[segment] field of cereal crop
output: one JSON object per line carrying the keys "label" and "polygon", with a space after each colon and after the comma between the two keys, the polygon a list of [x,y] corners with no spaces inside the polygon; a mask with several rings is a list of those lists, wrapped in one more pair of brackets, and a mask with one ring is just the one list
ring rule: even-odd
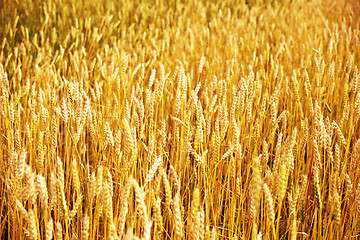
{"label": "field of cereal crop", "polygon": [[356,0],[168,0],[113,0],[88,1],[84,0],[0,0],[0,239],[91,239],[145,239],[360,239],[360,53],[360,2]]}

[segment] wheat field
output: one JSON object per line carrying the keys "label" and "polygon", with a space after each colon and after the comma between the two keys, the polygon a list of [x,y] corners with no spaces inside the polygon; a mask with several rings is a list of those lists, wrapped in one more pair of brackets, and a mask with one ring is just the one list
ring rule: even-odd
{"label": "wheat field", "polygon": [[347,239],[360,239],[360,57],[360,1],[324,0],[242,1],[168,0],[79,1],[69,0],[0,0],[0,239],[125,239]]}

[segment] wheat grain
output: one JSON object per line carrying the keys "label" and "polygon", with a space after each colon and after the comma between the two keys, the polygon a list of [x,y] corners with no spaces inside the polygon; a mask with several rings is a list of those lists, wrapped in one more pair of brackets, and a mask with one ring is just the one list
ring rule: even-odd
{"label": "wheat grain", "polygon": [[28,213],[28,224],[29,238],[32,239],[38,239],[38,235],[37,226],[38,225],[34,210],[30,209]]}

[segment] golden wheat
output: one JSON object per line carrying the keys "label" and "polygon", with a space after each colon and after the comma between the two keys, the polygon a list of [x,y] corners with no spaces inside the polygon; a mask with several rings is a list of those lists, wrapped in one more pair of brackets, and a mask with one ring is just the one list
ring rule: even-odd
{"label": "golden wheat", "polygon": [[1,239],[10,239],[298,239],[349,239],[359,237],[360,118],[359,27],[360,8],[357,1],[304,0],[222,1],[187,0],[181,1],[124,1],[102,0],[98,2],[57,0],[49,2],[24,0],[20,1],[3,0],[0,9],[0,185]]}

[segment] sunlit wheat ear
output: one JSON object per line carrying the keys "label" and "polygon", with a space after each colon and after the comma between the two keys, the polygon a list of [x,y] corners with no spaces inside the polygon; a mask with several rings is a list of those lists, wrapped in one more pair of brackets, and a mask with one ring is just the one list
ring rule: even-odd
{"label": "sunlit wheat ear", "polygon": [[313,178],[313,183],[315,198],[316,205],[320,210],[322,207],[321,192],[320,188],[319,177],[319,171],[317,167],[314,167]]}
{"label": "sunlit wheat ear", "polygon": [[139,212],[142,217],[143,221],[144,231],[143,235],[144,235],[143,239],[150,239],[152,222],[151,221],[149,217],[148,218],[147,208],[145,204],[145,194],[143,190],[139,185],[135,179],[133,179],[133,185],[135,193],[136,201],[139,207]]}
{"label": "sunlit wheat ear", "polygon": [[346,192],[347,193],[346,196],[346,200],[349,202],[353,200],[352,198],[353,196],[353,185],[349,175],[346,172],[345,176],[345,180]]}
{"label": "sunlit wheat ear", "polygon": [[282,144],[283,146],[283,134],[284,133],[280,132],[277,139],[275,150],[275,156],[273,168],[273,172],[278,172],[281,162],[281,158],[283,149]]}
{"label": "sunlit wheat ear", "polygon": [[88,240],[90,235],[89,233],[90,227],[90,219],[88,214],[87,214],[83,217],[82,221],[81,234],[81,239],[84,240]]}
{"label": "sunlit wheat ear", "polygon": [[321,154],[320,156],[320,154],[318,142],[314,139],[313,141],[314,153],[314,165],[318,168],[322,168]]}
{"label": "sunlit wheat ear", "polygon": [[115,135],[114,143],[115,147],[115,151],[118,157],[121,153],[121,135],[122,137],[121,132],[121,130],[118,130]]}
{"label": "sunlit wheat ear", "polygon": [[346,144],[346,140],[338,124],[334,121],[333,120],[332,126],[335,131],[336,134],[338,138],[338,140],[344,147]]}
{"label": "sunlit wheat ear", "polygon": [[54,173],[52,171],[50,174],[50,183],[49,187],[50,199],[50,210],[53,210],[58,205],[57,188],[57,179]]}
{"label": "sunlit wheat ear", "polygon": [[252,174],[251,189],[250,210],[250,215],[252,222],[252,239],[254,239],[257,235],[258,230],[257,228],[258,222],[258,218],[260,202],[262,181],[260,174],[260,160],[262,155],[259,156],[253,159],[252,166]]}
{"label": "sunlit wheat ear", "polygon": [[26,164],[25,161],[27,154],[25,151],[22,151],[19,157],[14,151],[14,155],[13,153],[15,159],[14,160],[14,176],[17,181],[21,181],[23,177],[25,172],[25,168]]}
{"label": "sunlit wheat ear", "polygon": [[37,175],[36,187],[37,189],[38,195],[40,199],[41,204],[43,208],[43,210],[47,210],[48,204],[48,198],[49,200],[48,192],[46,184],[46,178],[41,175]]}
{"label": "sunlit wheat ear", "polygon": [[104,207],[105,212],[107,219],[108,222],[111,222],[113,219],[113,200],[112,191],[113,185],[112,187],[112,182],[105,181],[102,186],[102,191],[101,189],[102,195],[101,199]]}
{"label": "sunlit wheat ear", "polygon": [[146,219],[148,220],[144,221],[144,230],[143,237],[142,239],[146,240],[150,240],[151,238],[151,233],[152,221],[149,220],[151,219]]}
{"label": "sunlit wheat ear", "polygon": [[155,92],[151,91],[149,91],[148,93],[147,100],[146,98],[147,102],[146,104],[148,111],[147,110],[148,116],[149,121],[150,119],[150,124],[154,124],[154,119],[155,105],[155,101],[156,95],[155,97]]}
{"label": "sunlit wheat ear", "polygon": [[296,208],[298,201],[299,194],[300,190],[298,187],[294,187],[291,193],[289,193],[289,213],[291,217],[296,218]]}
{"label": "sunlit wheat ear", "polygon": [[205,229],[205,239],[211,239],[210,236],[210,227],[207,225]]}
{"label": "sunlit wheat ear", "polygon": [[109,239],[119,239],[119,236],[118,236],[115,222],[112,221],[110,222],[111,224],[110,228],[109,226],[110,230],[109,228],[110,233],[109,235]]}
{"label": "sunlit wheat ear", "polygon": [[251,93],[247,102],[246,109],[246,121],[250,123],[252,121],[253,109],[252,105],[254,100],[254,96],[255,97],[253,93]]}
{"label": "sunlit wheat ear", "polygon": [[64,188],[65,185],[64,174],[63,164],[60,158],[61,157],[57,157],[56,166],[56,170],[57,174],[56,175],[58,183],[60,186],[60,187]]}
{"label": "sunlit wheat ear", "polygon": [[342,99],[343,100],[342,105],[342,114],[341,119],[339,124],[340,128],[346,120],[346,115],[348,114],[346,114],[348,106],[349,99],[348,96],[349,86],[347,82],[345,82],[343,90],[343,94]]}
{"label": "sunlit wheat ear", "polygon": [[285,165],[281,165],[279,175],[279,181],[277,187],[277,191],[278,201],[279,203],[283,202],[283,200],[286,194],[287,185],[288,181],[288,170]]}
{"label": "sunlit wheat ear", "polygon": [[353,146],[353,151],[351,155],[351,159],[350,170],[351,172],[355,172],[358,169],[359,165],[358,160],[359,162],[360,156],[360,140],[359,138],[356,142],[354,148]]}
{"label": "sunlit wheat ear", "polygon": [[235,147],[233,144],[223,155],[220,160],[221,161],[225,160],[226,159],[233,153]]}
{"label": "sunlit wheat ear", "polygon": [[163,182],[165,191],[165,201],[168,211],[171,217],[172,214],[170,206],[171,206],[173,200],[172,199],[172,193],[169,180],[167,175],[164,170],[163,168],[161,171],[161,173]]}
{"label": "sunlit wheat ear", "polygon": [[201,207],[198,213],[198,219],[199,217],[198,224],[199,238],[200,240],[204,240],[205,236],[205,213],[203,207]]}
{"label": "sunlit wheat ear", "polygon": [[178,191],[175,195],[173,207],[174,207],[174,218],[175,230],[175,234],[178,238],[182,239],[183,237],[183,224],[181,210],[181,203],[180,194]]}
{"label": "sunlit wheat ear", "polygon": [[104,135],[105,133],[105,144],[104,142],[105,146],[111,145],[109,146],[114,146],[114,139],[112,131],[110,127],[110,125],[107,121],[105,124]]}
{"label": "sunlit wheat ear", "polygon": [[199,219],[197,218],[197,214],[199,209],[200,203],[200,192],[198,188],[195,188],[193,191],[191,203],[190,214],[190,218],[188,222],[190,238],[193,239],[197,239],[198,235],[198,229],[197,229],[193,226],[196,226]]}
{"label": "sunlit wheat ear", "polygon": [[165,83],[165,72],[164,65],[160,63],[159,68],[160,68],[159,72],[160,78],[157,84],[156,93],[156,100],[158,103],[161,99],[163,94]]}
{"label": "sunlit wheat ear", "polygon": [[334,210],[334,214],[333,212],[334,216],[335,222],[338,226],[341,222],[341,197],[338,192],[339,191],[335,191],[334,194],[334,205],[335,203]]}
{"label": "sunlit wheat ear", "polygon": [[125,133],[126,140],[125,142],[125,146],[126,152],[125,150],[125,155],[131,155],[129,154],[135,150],[135,142],[133,136],[133,134],[128,121],[129,120],[125,119],[122,121]]}
{"label": "sunlit wheat ear", "polygon": [[38,239],[38,235],[37,226],[38,225],[36,217],[34,210],[30,209],[28,213],[28,226],[29,238],[34,240]]}
{"label": "sunlit wheat ear", "polygon": [[96,195],[96,182],[97,184],[96,176],[95,172],[92,172],[90,177],[89,186],[89,201],[92,203],[93,202]]}
{"label": "sunlit wheat ear", "polygon": [[355,199],[356,201],[357,211],[360,212],[360,184],[359,182],[356,190],[356,195]]}
{"label": "sunlit wheat ear", "polygon": [[[229,123],[228,114],[228,109],[227,105],[225,101],[225,98],[222,99],[224,99],[222,105],[220,107],[220,138],[223,139],[224,139],[227,133]],[[251,114],[250,112],[249,114]]]}
{"label": "sunlit wheat ear", "polygon": [[37,196],[36,185],[36,174],[31,170],[30,166],[26,165],[25,168],[25,186],[27,186],[28,187],[24,188],[23,195],[24,199],[28,200],[30,205],[35,204]]}
{"label": "sunlit wheat ear", "polygon": [[271,96],[270,99],[270,118],[271,126],[274,127],[275,127],[276,121],[278,110],[278,100],[279,102],[278,96],[278,92],[275,91]]}
{"label": "sunlit wheat ear", "polygon": [[211,161],[213,161],[216,163],[218,163],[219,159],[220,149],[220,137],[219,126],[219,122],[217,118],[215,125],[215,131],[212,132],[210,147],[210,151]]}
{"label": "sunlit wheat ear", "polygon": [[354,114],[355,118],[354,122],[357,122],[359,120],[360,114],[360,78],[360,74],[358,74],[357,78],[358,84],[357,82],[358,86],[357,88],[359,89],[359,90],[356,91],[358,91],[355,102],[354,107]]}
{"label": "sunlit wheat ear", "polygon": [[200,75],[202,73],[204,66],[205,60],[206,62],[206,57],[202,56],[204,57],[201,57],[198,68],[198,74]]}
{"label": "sunlit wheat ear", "polygon": [[159,167],[160,165],[161,167],[162,161],[162,157],[159,157],[155,159],[153,164],[150,169],[147,175],[146,176],[145,180],[144,185],[146,184],[152,180]]}
{"label": "sunlit wheat ear", "polygon": [[302,175],[301,178],[301,185],[299,191],[299,197],[298,201],[299,201],[301,205],[301,209],[304,206],[305,202],[306,196],[308,185],[308,177],[306,175]]}
{"label": "sunlit wheat ear", "polygon": [[187,91],[189,87],[188,81],[189,79],[186,74],[185,71],[184,67],[182,65],[180,69],[181,85],[181,102],[185,104],[185,103],[187,99]]}
{"label": "sunlit wheat ear", "polygon": [[53,229],[54,227],[53,220],[51,217],[50,220],[47,221],[46,225],[45,234],[45,238],[46,240],[50,240],[53,239]]}
{"label": "sunlit wheat ear", "polygon": [[69,214],[70,219],[74,219],[74,218],[78,212],[81,206],[82,200],[83,198],[81,194],[79,195],[78,195],[75,203],[74,204],[72,209]]}
{"label": "sunlit wheat ear", "polygon": [[130,177],[127,182],[125,186],[123,187],[121,196],[121,206],[119,218],[119,223],[118,228],[120,235],[124,233],[126,218],[128,210],[128,200],[130,193],[131,188],[133,179]]}
{"label": "sunlit wheat ear", "polygon": [[58,131],[58,127],[56,114],[54,114],[52,118],[52,124],[51,122],[52,131],[51,148],[51,155],[54,156],[55,154],[58,141],[58,135],[57,137]]}
{"label": "sunlit wheat ear", "polygon": [[[7,76],[4,70],[4,67],[2,63],[0,63],[0,87],[4,89],[7,89],[8,87],[8,83]],[[4,45],[5,40],[5,38],[3,43]]]}
{"label": "sunlit wheat ear", "polygon": [[159,197],[155,198],[155,194],[153,190],[151,190],[150,195],[151,200],[151,204],[153,209],[154,218],[157,225],[157,228],[160,235],[162,233],[164,229],[163,228],[163,219],[161,211],[161,198]]}
{"label": "sunlit wheat ear", "polygon": [[[18,160],[19,155],[18,154],[15,150],[15,148],[11,148],[9,151],[8,166],[11,171],[11,175],[16,176],[16,170],[20,170],[16,168],[19,166],[17,166]],[[15,178],[15,180],[18,184],[19,181],[19,178]]]}
{"label": "sunlit wheat ear", "polygon": [[17,209],[21,214],[23,218],[27,219],[28,217],[28,213],[24,207],[20,200],[16,199],[15,200],[15,205]]}
{"label": "sunlit wheat ear", "polygon": [[267,215],[269,219],[271,224],[274,224],[275,217],[275,213],[273,199],[270,191],[269,188],[266,183],[264,183],[263,188],[264,193],[265,195],[265,199],[267,211]]}
{"label": "sunlit wheat ear", "polygon": [[55,225],[55,235],[57,240],[62,240],[63,238],[63,230],[62,226],[60,222],[56,222]]}
{"label": "sunlit wheat ear", "polygon": [[20,150],[21,149],[21,145],[20,134],[19,129],[16,129],[15,132],[14,139],[15,137],[15,142],[16,150]]}

